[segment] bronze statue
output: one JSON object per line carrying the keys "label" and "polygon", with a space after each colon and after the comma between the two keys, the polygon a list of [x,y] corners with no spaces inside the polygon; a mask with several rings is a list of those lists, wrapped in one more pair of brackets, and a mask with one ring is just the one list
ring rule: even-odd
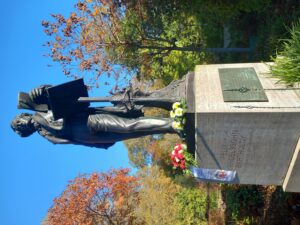
{"label": "bronze statue", "polygon": [[[154,134],[173,133],[178,133],[172,126],[172,118],[156,118],[144,117],[142,110],[143,107],[158,107],[166,109],[170,109],[173,102],[181,99],[185,83],[184,80],[175,81],[165,88],[157,91],[145,93],[139,90],[134,91],[129,88],[122,93],[117,94],[107,98],[88,98],[87,92],[82,79],[56,86],[44,85],[32,90],[28,94],[20,92],[19,97],[19,101],[18,108],[34,110],[36,114],[23,113],[15,117],[11,124],[12,129],[22,137],[27,137],[37,131],[42,136],[54,144],[78,144],[87,146],[107,149],[118,141]],[[89,103],[94,101],[99,102],[111,102],[114,106],[98,107],[89,107]]]}

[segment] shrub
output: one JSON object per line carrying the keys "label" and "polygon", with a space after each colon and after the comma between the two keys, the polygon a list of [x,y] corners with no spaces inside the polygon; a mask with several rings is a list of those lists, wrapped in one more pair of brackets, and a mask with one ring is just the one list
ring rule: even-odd
{"label": "shrub", "polygon": [[240,186],[235,185],[231,186],[227,186],[225,189],[226,193],[226,204],[230,214],[231,220],[236,221],[244,220],[243,224],[247,224],[245,221],[249,221],[248,222],[249,225],[253,219],[252,217],[251,219],[251,214],[255,214],[256,210],[261,207],[263,206],[263,198],[262,193],[260,193],[256,186],[246,185],[248,186]]}
{"label": "shrub", "polygon": [[284,47],[283,51],[279,52],[273,60],[274,60],[275,64],[270,67],[270,68],[272,75],[280,79],[280,81],[284,82],[288,85],[292,85],[291,86],[300,82],[300,21],[295,24],[294,24],[290,30],[291,38],[289,39],[284,40]]}

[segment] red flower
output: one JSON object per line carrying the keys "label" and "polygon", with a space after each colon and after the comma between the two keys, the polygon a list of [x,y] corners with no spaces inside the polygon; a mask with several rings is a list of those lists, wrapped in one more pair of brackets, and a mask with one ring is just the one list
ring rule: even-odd
{"label": "red flower", "polygon": [[170,153],[172,163],[174,167],[178,168],[179,167],[183,170],[187,169],[186,168],[186,165],[183,152],[182,146],[181,144],[177,144],[174,148],[174,149],[171,153],[171,155]]}
{"label": "red flower", "polygon": [[186,168],[185,164],[185,160],[182,160],[180,164],[180,168],[183,170],[187,169]]}
{"label": "red flower", "polygon": [[177,152],[181,150],[182,148],[181,144],[177,144],[174,148],[175,151]]}
{"label": "red flower", "polygon": [[177,158],[181,160],[184,160],[184,155],[182,154],[177,154]]}

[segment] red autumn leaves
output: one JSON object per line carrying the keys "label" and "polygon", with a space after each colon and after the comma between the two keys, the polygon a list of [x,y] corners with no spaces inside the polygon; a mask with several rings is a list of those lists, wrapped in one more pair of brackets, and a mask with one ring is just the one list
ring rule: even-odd
{"label": "red autumn leaves", "polygon": [[101,224],[133,224],[136,218],[131,214],[136,204],[139,183],[137,178],[129,174],[129,169],[120,169],[118,170],[112,170],[107,173],[94,173],[89,176],[80,176],[74,179],[67,187],[60,197],[56,198],[53,205],[49,210],[48,215],[49,224],[56,225],[67,225],[80,224],[84,225]]}

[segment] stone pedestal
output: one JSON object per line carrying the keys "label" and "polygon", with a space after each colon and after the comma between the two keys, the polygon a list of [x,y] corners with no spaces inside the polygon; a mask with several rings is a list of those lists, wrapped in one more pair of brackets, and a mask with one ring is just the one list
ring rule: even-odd
{"label": "stone pedestal", "polygon": [[[263,63],[249,63],[245,64],[233,64],[203,65],[197,66],[194,74],[190,74],[187,91],[189,110],[188,121],[195,121],[195,131],[188,128],[189,136],[195,132],[195,152],[199,167],[204,168],[236,171],[236,177],[233,183],[246,184],[273,185],[283,185],[285,191],[300,192],[300,155],[299,151],[300,145],[298,141],[300,133],[300,99],[297,90],[288,89],[269,74],[268,66]],[[259,101],[254,99],[224,102],[224,83],[222,87],[220,79],[220,72],[222,68],[253,68],[257,75],[267,99],[266,101]],[[231,91],[238,91],[243,94],[245,87],[240,90],[228,90]]]}

